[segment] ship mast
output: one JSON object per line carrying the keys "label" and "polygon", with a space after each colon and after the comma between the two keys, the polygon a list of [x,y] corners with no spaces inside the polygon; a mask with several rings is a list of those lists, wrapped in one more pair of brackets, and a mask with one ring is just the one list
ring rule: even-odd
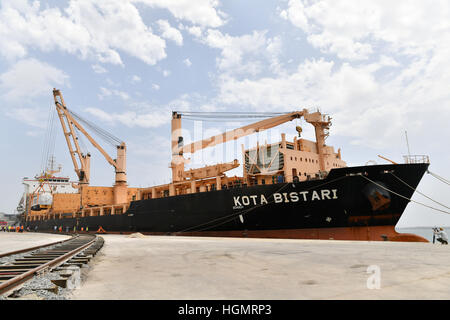
{"label": "ship mast", "polygon": [[62,168],[60,164],[56,170],[55,165],[55,157],[52,155],[51,155],[48,161],[48,164],[45,170],[45,174],[49,176],[52,176],[56,173],[60,172]]}

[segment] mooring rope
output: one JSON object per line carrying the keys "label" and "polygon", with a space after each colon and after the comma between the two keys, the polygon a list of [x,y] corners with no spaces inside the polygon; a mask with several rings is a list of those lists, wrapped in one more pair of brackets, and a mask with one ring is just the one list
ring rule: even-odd
{"label": "mooring rope", "polygon": [[433,199],[422,193],[408,184],[393,173],[391,171],[390,174],[394,176],[397,179],[410,188],[416,192],[427,198],[432,201],[448,209],[450,209],[450,207],[447,206]]}
{"label": "mooring rope", "polygon": [[444,178],[437,175],[437,174],[430,172],[432,171],[427,170],[427,174],[428,173],[437,179],[444,183],[448,185],[450,185],[450,181]]}
{"label": "mooring rope", "polygon": [[448,214],[450,214],[450,212],[446,211],[436,208],[430,206],[419,202],[408,198],[387,188],[382,185],[379,184],[365,176],[361,174],[356,174],[371,182],[389,192],[407,200],[418,204],[434,210],[442,212]]}

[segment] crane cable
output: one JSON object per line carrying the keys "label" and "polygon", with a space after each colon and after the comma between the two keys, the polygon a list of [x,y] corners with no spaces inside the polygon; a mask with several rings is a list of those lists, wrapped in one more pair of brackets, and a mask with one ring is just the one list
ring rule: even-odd
{"label": "crane cable", "polygon": [[269,117],[279,115],[287,114],[289,112],[206,112],[184,111],[174,111],[178,114],[184,116],[190,116],[223,117],[233,117],[250,116],[254,116]]}
{"label": "crane cable", "polygon": [[81,131],[75,126],[74,127],[74,128],[76,132],[76,137],[81,147],[81,151],[85,151],[82,153],[90,153],[88,148],[86,144],[84,142],[83,135]]}
{"label": "crane cable", "polygon": [[188,120],[216,121],[233,120],[254,119],[269,118],[282,115],[287,114],[282,112],[202,112],[180,111],[176,111],[179,115],[183,116],[183,119]]}
{"label": "crane cable", "polygon": [[68,110],[68,111],[73,117],[81,122],[87,126],[103,140],[107,143],[115,147],[123,143],[123,141],[105,130],[97,126],[93,123],[83,118],[79,115],[72,111]]}
{"label": "crane cable", "polygon": [[109,144],[113,146],[117,146],[123,143],[123,141],[105,130],[97,126],[91,122],[81,117],[81,116],[70,110],[64,106],[59,102],[54,102],[57,104],[61,107],[67,110],[71,116],[72,116],[79,121],[83,123],[90,128],[103,140]]}
{"label": "crane cable", "polygon": [[48,163],[50,158],[54,156],[54,152],[56,140],[56,135],[54,131],[55,127],[55,111],[51,105],[49,112],[47,120],[47,124],[46,133],[44,139],[44,146],[42,150],[41,161],[41,172],[44,174],[46,171]]}

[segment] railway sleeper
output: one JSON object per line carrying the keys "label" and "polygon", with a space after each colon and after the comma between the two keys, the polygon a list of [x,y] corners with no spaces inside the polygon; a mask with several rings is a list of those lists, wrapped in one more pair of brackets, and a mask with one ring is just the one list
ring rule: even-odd
{"label": "railway sleeper", "polygon": [[17,262],[33,262],[46,261],[50,261],[55,259],[55,257],[39,257],[37,258],[19,258],[14,260]]}
{"label": "railway sleeper", "polygon": [[14,273],[12,274],[0,274],[0,283],[13,278],[18,275],[20,275],[20,273]]}
{"label": "railway sleeper", "polygon": [[[38,290],[44,290],[58,294],[59,288],[73,289],[79,287],[81,282],[81,268],[87,264],[103,246],[104,242],[103,238],[98,237],[96,242],[87,248],[65,262],[55,267],[47,267],[36,272],[35,276],[41,277],[48,273],[54,274],[47,280],[48,282],[43,287],[33,288],[33,285],[25,290],[25,292],[34,291],[39,296]],[[87,243],[87,241],[79,240],[63,244],[44,251],[39,251],[29,252],[27,256],[22,256],[9,264],[0,266],[0,283],[7,281],[13,277],[19,275],[37,267],[63,255]],[[29,295],[29,293],[20,293],[20,289],[16,288],[13,293],[7,296],[9,298],[20,298],[22,294]],[[31,280],[22,283],[17,287],[21,288]]]}
{"label": "railway sleeper", "polygon": [[46,257],[50,257],[57,258],[61,256],[63,254],[50,254],[41,253],[37,254],[33,254],[29,256],[25,256],[24,258],[33,258]]}
{"label": "railway sleeper", "polygon": [[9,270],[22,271],[24,272],[29,270],[33,268],[34,268],[34,266],[32,267],[21,265],[2,265],[0,268],[0,272],[9,271]]}
{"label": "railway sleeper", "polygon": [[73,258],[71,259],[67,262],[74,263],[80,263],[87,264],[90,260],[91,259],[79,258]]}

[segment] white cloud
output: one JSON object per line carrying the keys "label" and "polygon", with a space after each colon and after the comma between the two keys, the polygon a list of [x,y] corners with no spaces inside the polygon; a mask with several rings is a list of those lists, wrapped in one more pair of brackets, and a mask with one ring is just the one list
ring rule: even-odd
{"label": "white cloud", "polygon": [[94,72],[100,74],[108,72],[105,68],[98,64],[94,64],[96,65],[92,65],[92,68]]}
{"label": "white cloud", "polygon": [[135,75],[134,74],[131,80],[133,83],[137,83],[142,81],[142,80],[139,76]]}
{"label": "white cloud", "polygon": [[[36,128],[45,129],[47,124],[47,115],[41,108],[35,107],[27,108],[29,107],[17,107],[9,109],[7,112],[6,110],[6,115],[11,118],[15,119],[28,125]],[[27,135],[31,135],[29,132]]]}
{"label": "white cloud", "polygon": [[281,52],[282,48],[282,44],[281,39],[280,37],[275,37],[271,39],[268,39],[267,42],[267,52],[272,55],[274,56],[278,56]]}
{"label": "white cloud", "polygon": [[266,48],[268,59],[270,62],[270,66],[271,70],[275,73],[279,73],[282,72],[282,66],[280,61],[279,60],[279,56],[282,52],[282,41],[280,37],[273,37],[275,38],[268,39],[267,42],[267,46]]}
{"label": "white cloud", "polygon": [[35,97],[46,94],[51,94],[52,87],[53,88],[67,83],[69,76],[62,71],[46,63],[33,59],[25,59],[17,62],[7,71],[0,75],[0,92],[3,97],[8,100],[13,101],[29,100]]}
{"label": "white cloud", "polygon": [[339,58],[353,60],[364,60],[369,58],[379,45],[387,46],[383,50],[405,54],[424,55],[437,47],[448,46],[450,33],[450,21],[449,17],[450,3],[445,0],[435,0],[432,5],[423,1],[400,0],[394,2],[386,0],[374,1],[360,1],[356,3],[343,0],[329,1],[312,1],[290,0],[286,9],[280,12],[280,16],[288,20],[294,25],[302,29],[307,35],[308,42],[325,52],[336,54]]}
{"label": "white cloud", "polygon": [[38,136],[42,133],[38,131],[26,131],[26,133],[25,133],[27,136],[34,137]]}
{"label": "white cloud", "polygon": [[217,9],[219,2],[218,0],[198,0],[194,1],[186,0],[132,0],[132,2],[138,3],[142,3],[151,7],[163,8],[169,10],[174,17],[178,19],[186,20],[194,24],[206,27],[211,27],[216,28],[222,26],[224,23],[225,14]]}
{"label": "white cloud", "polygon": [[170,122],[170,113],[168,112],[155,111],[145,112],[138,113],[134,111],[126,111],[122,113],[106,112],[100,109],[96,108],[87,108],[84,110],[94,116],[100,120],[111,124],[120,123],[125,125],[129,127],[138,127],[151,128],[158,127],[167,123]]}
{"label": "white cloud", "polygon": [[[294,73],[284,73],[271,77],[265,77],[253,80],[248,79],[238,80],[229,76],[221,77],[218,84],[220,92],[216,102],[223,105],[234,106],[261,111],[289,111],[307,108],[320,107],[322,111],[332,115],[334,119],[333,134],[349,137],[355,144],[362,144],[374,147],[385,147],[395,141],[395,137],[407,127],[418,136],[427,123],[441,123],[434,129],[438,135],[438,127],[450,122],[450,93],[446,85],[450,82],[450,67],[444,63],[449,52],[442,52],[427,63],[413,63],[396,73],[378,76],[377,73],[384,68],[398,67],[394,60],[383,58],[372,64],[355,66],[345,63],[340,66],[331,61],[321,60],[307,60],[299,65]],[[438,113],[439,119],[434,119]]]}
{"label": "white cloud", "polygon": [[46,52],[56,50],[78,55],[82,59],[93,59],[103,63],[123,64],[120,53],[123,52],[135,57],[151,65],[166,57],[165,48],[165,41],[152,33],[151,29],[145,25],[137,9],[131,2],[107,0],[101,2],[90,0],[81,1],[71,0],[67,8],[62,11],[57,8],[41,8],[38,1],[31,3],[23,1],[3,0],[0,12],[0,53],[9,59],[21,58],[27,56],[29,48],[36,48]]}
{"label": "white cloud", "polygon": [[271,71],[275,73],[281,72],[281,64],[279,60],[283,47],[282,41],[280,36],[274,36],[273,38],[267,37],[268,30],[259,31],[255,30],[250,34],[246,34],[239,36],[232,36],[228,34],[223,34],[220,30],[208,29],[205,35],[201,41],[211,47],[222,50],[220,57],[216,58],[217,66],[221,73],[249,76],[255,76],[265,71]]}
{"label": "white cloud", "polygon": [[184,60],[183,63],[188,67],[189,67],[193,64],[192,63],[188,58]]}
{"label": "white cloud", "polygon": [[158,20],[157,23],[159,26],[159,28],[162,33],[162,37],[175,42],[180,47],[183,43],[183,38],[181,32],[175,28],[171,27],[168,21],[166,20]]}
{"label": "white cloud", "polygon": [[287,9],[280,12],[280,16],[284,19],[292,21],[291,22],[291,23],[307,32],[309,31],[309,24],[308,19],[305,13],[305,7],[302,1],[300,1],[290,0]]}
{"label": "white cloud", "polygon": [[245,55],[257,56],[265,47],[267,42],[266,36],[266,31],[255,31],[251,34],[247,34],[240,36],[234,37],[227,34],[223,34],[219,30],[209,29],[203,40],[209,47],[220,49],[221,51],[221,57],[216,59],[218,67],[221,71],[256,74],[261,71],[261,62],[255,59],[247,60],[245,64],[243,61]]}
{"label": "white cloud", "polygon": [[163,76],[165,77],[167,77],[172,73],[168,70],[163,70]]}
{"label": "white cloud", "polygon": [[130,98],[128,93],[127,93],[123,91],[112,89],[108,89],[104,87],[102,87],[100,88],[100,92],[98,95],[99,99],[102,100],[106,97],[113,96],[117,96],[124,100],[128,100]]}
{"label": "white cloud", "polygon": [[198,38],[200,38],[202,34],[202,29],[200,27],[196,26],[192,26],[192,27],[187,28],[188,32]]}
{"label": "white cloud", "polygon": [[157,90],[161,89],[160,88],[160,86],[156,84],[152,84],[152,89]]}
{"label": "white cloud", "polygon": [[[297,70],[283,66],[279,59],[283,48],[282,38],[278,36],[269,39],[263,32],[259,37],[248,35],[244,44],[236,40],[242,37],[233,37],[216,30],[209,30],[203,40],[208,45],[222,50],[217,62],[220,71],[224,71],[217,78],[218,96],[213,99],[214,103],[229,108],[239,108],[263,111],[290,111],[298,109],[320,107],[323,112],[331,114],[334,119],[333,134],[347,137],[352,143],[378,148],[395,145],[397,136],[406,130],[419,137],[426,129],[429,137],[435,135],[446,140],[450,139],[448,130],[439,130],[450,122],[450,93],[447,86],[450,81],[450,66],[447,61],[450,54],[450,3],[437,0],[436,6],[417,1],[399,1],[394,3],[385,1],[350,3],[346,1],[320,1],[291,1],[279,15],[304,31],[310,44],[327,54],[331,53],[344,60],[329,58],[311,58],[299,63]],[[266,71],[273,71],[272,76],[267,73],[245,73],[243,78],[237,71],[248,62],[263,61],[262,56],[271,64],[261,64]],[[259,56],[247,49],[247,45],[258,49]],[[436,123],[432,128],[427,128],[427,123]],[[426,139],[421,139],[422,145],[427,144]]]}

